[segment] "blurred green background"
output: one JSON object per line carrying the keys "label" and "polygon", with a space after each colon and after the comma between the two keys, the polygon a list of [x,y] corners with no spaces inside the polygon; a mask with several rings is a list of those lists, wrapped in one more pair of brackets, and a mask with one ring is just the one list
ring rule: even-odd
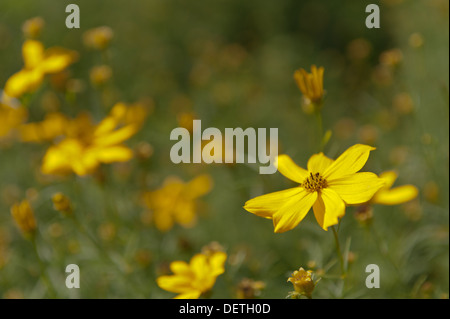
{"label": "blurred green background", "polygon": [[[365,27],[366,5],[375,1],[312,1],[165,0],[137,1],[76,1],[81,10],[81,29],[65,28],[67,1],[1,0],[0,7],[0,80],[2,88],[8,78],[22,67],[21,47],[24,40],[21,28],[25,20],[38,16],[46,20],[41,39],[46,47],[62,46],[79,52],[80,58],[70,69],[71,78],[80,79],[83,86],[72,108],[61,107],[61,111],[71,116],[88,109],[99,120],[114,103],[143,100],[155,107],[141,131],[127,143],[131,148],[145,141],[153,146],[152,158],[102,167],[107,182],[100,184],[93,178],[72,177],[54,180],[42,177],[38,170],[47,146],[12,142],[0,142],[0,232],[5,262],[0,267],[0,297],[46,298],[45,287],[39,279],[39,266],[30,243],[22,238],[10,215],[10,206],[26,197],[32,197],[39,228],[38,248],[60,298],[170,298],[175,295],[157,288],[154,278],[167,271],[167,264],[174,260],[188,260],[204,246],[213,241],[219,242],[228,254],[225,273],[217,279],[210,298],[235,298],[238,283],[245,277],[266,282],[260,298],[284,298],[293,286],[285,280],[299,267],[314,269],[323,277],[313,294],[313,298],[448,298],[449,280],[449,172],[448,167],[449,145],[448,73],[449,39],[448,1],[404,0],[377,1],[381,12],[381,29],[369,29]],[[400,173],[395,185],[414,184],[420,191],[417,200],[397,206],[374,206],[373,226],[365,229],[354,217],[355,208],[349,207],[339,229],[340,242],[352,253],[348,277],[344,281],[334,278],[339,272],[332,232],[324,232],[317,224],[312,213],[293,231],[274,235],[272,222],[246,212],[242,207],[249,198],[294,186],[280,174],[258,175],[257,165],[231,165],[173,164],[170,160],[170,133],[179,123],[180,114],[193,114],[202,121],[202,127],[278,128],[280,153],[287,153],[302,167],[318,149],[317,127],[313,116],[302,111],[300,92],[293,79],[293,72],[300,67],[308,70],[312,64],[325,67],[324,85],[326,96],[323,112],[324,127],[333,133],[324,151],[333,159],[354,143],[366,143],[377,147],[363,170],[378,172],[394,169]],[[214,189],[202,199],[198,222],[193,228],[175,227],[165,234],[142,220],[145,208],[138,200],[142,192],[157,189],[168,175],[175,175],[187,181],[202,173],[209,173],[214,181]],[[102,258],[95,246],[52,208],[51,195],[61,190],[72,199],[85,225],[99,241],[111,259]],[[115,32],[106,57],[83,46],[83,33],[104,24]],[[42,121],[47,109],[45,95],[53,89],[47,84],[31,96],[28,121]],[[89,83],[90,68],[106,61],[113,70],[112,79],[100,90]],[[81,290],[65,288],[65,265],[77,263],[81,270]],[[365,285],[367,264],[378,264],[381,271],[381,289],[368,289]]]}

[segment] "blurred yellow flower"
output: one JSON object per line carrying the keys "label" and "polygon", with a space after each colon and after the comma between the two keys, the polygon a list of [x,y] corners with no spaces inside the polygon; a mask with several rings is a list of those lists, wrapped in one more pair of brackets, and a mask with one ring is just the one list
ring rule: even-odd
{"label": "blurred yellow flower", "polygon": [[201,175],[186,183],[175,177],[168,177],[165,181],[162,188],[144,193],[144,200],[146,205],[152,212],[155,225],[160,231],[169,231],[173,226],[175,222],[185,227],[189,227],[195,224],[197,213],[197,199],[206,194],[211,190],[213,182],[209,175]]}
{"label": "blurred yellow flower", "polygon": [[45,21],[40,17],[35,17],[28,20],[26,20],[22,26],[22,30],[26,38],[38,38],[40,35],[43,28],[45,24]]}
{"label": "blurred yellow flower", "polygon": [[371,199],[374,194],[384,185],[384,181],[374,174],[369,172],[357,172],[365,165],[370,153],[374,148],[366,145],[356,144],[348,149],[335,160],[326,157],[323,153],[315,154],[308,161],[306,170],[296,165],[288,155],[278,155],[278,171],[286,177],[300,185],[293,188],[264,195],[254,198],[246,202],[244,208],[255,215],[273,220],[275,233],[281,233],[292,229],[300,223],[312,207],[317,221],[325,231],[329,227],[338,223],[338,219],[345,215],[345,206],[364,203]]}
{"label": "blurred yellow flower", "polygon": [[100,65],[93,67],[90,71],[90,80],[92,84],[96,86],[100,86],[106,83],[112,76],[112,68],[106,65]]}
{"label": "blurred yellow flower", "polygon": [[83,40],[85,45],[90,48],[98,50],[103,50],[107,48],[114,34],[111,28],[106,26],[102,26],[100,27],[94,28],[87,31],[83,34]]}
{"label": "blurred yellow flower", "polygon": [[317,106],[315,107],[320,107],[324,93],[323,84],[323,80],[324,68],[322,67],[317,68],[314,64],[311,68],[311,73],[309,73],[302,68],[294,72],[294,78],[301,92],[302,92],[308,103],[306,104],[313,104]]}
{"label": "blurred yellow flower", "polygon": [[170,264],[170,269],[173,273],[173,275],[158,276],[157,281],[158,286],[163,289],[178,294],[174,299],[197,299],[204,293],[209,291],[214,286],[217,277],[225,271],[224,266],[227,256],[225,252],[216,252],[210,256],[202,254],[197,254],[192,257],[189,264],[183,261],[175,261]]}
{"label": "blurred yellow flower", "polygon": [[266,287],[265,283],[261,281],[257,281],[247,278],[243,278],[239,283],[237,287],[237,290],[236,295],[238,299],[251,299],[255,298],[260,295],[261,291],[262,290]]}
{"label": "blurred yellow flower", "polygon": [[314,281],[313,276],[313,271],[310,270],[306,271],[301,267],[297,272],[297,270],[292,273],[291,277],[288,278],[287,282],[291,282],[292,283],[296,293],[300,295],[307,296],[305,297],[311,298],[311,296],[316,284]]}
{"label": "blurred yellow flower", "polygon": [[80,115],[77,119],[70,121],[65,129],[65,138],[57,144],[50,147],[47,151],[44,157],[41,169],[44,174],[65,174],[73,172],[81,176],[93,173],[98,166],[102,163],[124,162],[130,160],[133,156],[133,151],[122,143],[128,139],[136,133],[143,123],[145,119],[146,113],[138,104],[129,108],[124,103],[118,103],[113,108],[108,116],[97,125],[93,124],[89,117]]}
{"label": "blurred yellow flower", "polygon": [[4,138],[9,136],[13,130],[17,128],[27,117],[27,112],[25,108],[21,106],[14,107],[4,104],[0,101],[0,139]]}
{"label": "blurred yellow flower", "polygon": [[19,229],[20,229],[26,238],[35,232],[37,226],[33,211],[28,200],[23,200],[22,202],[14,204],[11,209],[11,213]]}
{"label": "blurred yellow flower", "polygon": [[397,172],[391,171],[380,173],[379,177],[386,183],[380,190],[376,192],[372,199],[371,198],[370,203],[376,204],[391,205],[395,205],[407,202],[417,197],[418,193],[418,189],[412,185],[403,185],[395,188],[391,188],[398,176]]}
{"label": "blurred yellow flower", "polygon": [[69,198],[59,191],[58,193],[55,193],[52,197],[53,206],[55,210],[60,212],[64,214],[71,214],[72,212],[72,205]]}
{"label": "blurred yellow flower", "polygon": [[64,134],[66,130],[70,120],[63,114],[58,112],[50,112],[52,113],[47,113],[43,121],[39,122],[27,123],[19,126],[18,130],[20,134],[21,140],[24,142],[39,142],[50,141]]}
{"label": "blurred yellow flower", "polygon": [[26,93],[36,90],[42,83],[46,74],[56,73],[62,71],[75,61],[78,55],[75,51],[71,51],[63,48],[53,47],[45,50],[43,45],[41,42],[34,40],[26,40],[23,45],[22,51],[24,62],[24,68],[10,77],[5,84],[5,93],[10,97],[19,97]]}

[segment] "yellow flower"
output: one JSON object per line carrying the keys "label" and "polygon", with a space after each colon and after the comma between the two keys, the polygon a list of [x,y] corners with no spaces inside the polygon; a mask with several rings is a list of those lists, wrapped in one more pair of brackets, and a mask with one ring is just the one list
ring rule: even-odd
{"label": "yellow flower", "polygon": [[25,93],[31,92],[37,89],[43,81],[46,74],[56,73],[65,69],[77,59],[77,53],[63,48],[55,47],[45,50],[43,45],[41,42],[34,40],[27,40],[23,43],[22,51],[24,62],[24,68],[10,77],[5,84],[5,93],[10,97],[19,97]]}
{"label": "yellow flower", "polygon": [[[88,116],[79,116],[76,120],[70,121],[66,129],[65,138],[57,144],[50,147],[47,151],[44,157],[41,169],[44,174],[65,174],[73,172],[81,176],[93,173],[98,166],[102,163],[124,162],[130,160],[133,156],[133,151],[122,143],[135,134],[143,123],[145,115],[133,107],[131,110],[124,109],[123,104],[119,104],[119,108],[115,107],[111,110],[110,114],[97,125],[93,124]],[[144,117],[136,117],[136,112],[140,115]]]}
{"label": "yellow flower", "polygon": [[114,34],[113,33],[112,29],[106,26],[102,26],[100,27],[94,28],[87,31],[83,34],[83,40],[85,45],[90,48],[99,50],[103,50],[107,48]]}
{"label": "yellow flower", "polygon": [[26,237],[32,234],[35,230],[37,226],[33,211],[28,201],[29,200],[23,200],[21,203],[17,203],[13,205],[11,209],[11,213],[18,227]]}
{"label": "yellow flower", "polygon": [[26,20],[22,26],[22,30],[26,38],[35,38],[39,37],[43,28],[45,24],[45,21],[40,17],[35,17],[28,20]]}
{"label": "yellow flower", "polygon": [[324,97],[323,80],[324,68],[322,67],[317,68],[314,64],[311,68],[311,73],[308,73],[303,69],[296,70],[294,74],[294,78],[300,90],[304,96],[307,100],[308,104],[312,103],[319,107],[322,101],[323,95]]}
{"label": "yellow flower", "polygon": [[394,183],[398,176],[396,172],[392,171],[388,171],[378,175],[385,183],[384,187],[381,188],[373,197],[370,201],[370,203],[376,204],[391,205],[395,205],[407,202],[415,198],[418,194],[418,190],[415,186],[411,185],[405,185],[397,187],[391,189],[391,187]]}
{"label": "yellow flower", "polygon": [[92,68],[90,72],[90,80],[93,85],[97,86],[101,86],[105,84],[112,76],[112,70],[109,66],[105,65],[100,65]]}
{"label": "yellow flower", "polygon": [[54,209],[62,213],[67,214],[71,214],[72,212],[72,206],[70,201],[69,198],[62,193],[58,192],[60,193],[57,193],[52,196],[52,200]]}
{"label": "yellow flower", "polygon": [[303,295],[309,298],[310,298],[316,284],[313,279],[313,271],[310,270],[306,271],[301,267],[297,272],[297,270],[292,273],[291,277],[289,277],[287,281],[292,283],[296,293]]}
{"label": "yellow flower", "polygon": [[25,108],[21,106],[16,107],[12,107],[6,104],[3,104],[0,100],[0,139],[8,137],[14,129],[15,129],[25,120],[27,116],[27,112]]}
{"label": "yellow flower", "polygon": [[203,254],[197,254],[191,259],[189,264],[183,261],[175,261],[170,264],[170,268],[174,275],[161,276],[157,278],[157,283],[160,288],[178,294],[175,298],[178,299],[197,299],[204,293],[209,291],[214,286],[217,277],[225,271],[224,266],[227,256],[225,252],[216,252],[210,256],[207,256]]}
{"label": "yellow flower", "polygon": [[288,155],[280,155],[278,159],[278,171],[286,177],[300,185],[296,187],[257,197],[246,202],[244,208],[253,214],[273,220],[275,233],[281,233],[292,229],[300,223],[312,206],[317,222],[326,231],[328,227],[338,223],[338,219],[345,215],[345,205],[353,205],[367,202],[383,186],[384,181],[374,174],[369,172],[357,172],[365,165],[370,153],[374,148],[366,145],[356,144],[348,149],[335,160],[326,157],[323,153],[315,154],[309,159],[306,170],[296,165]]}
{"label": "yellow flower", "polygon": [[209,175],[201,175],[186,183],[175,177],[170,177],[166,179],[162,188],[144,194],[144,200],[147,206],[152,212],[155,225],[160,231],[165,231],[170,230],[176,222],[184,227],[193,226],[196,220],[197,202],[198,198],[206,194],[211,190],[213,182]]}

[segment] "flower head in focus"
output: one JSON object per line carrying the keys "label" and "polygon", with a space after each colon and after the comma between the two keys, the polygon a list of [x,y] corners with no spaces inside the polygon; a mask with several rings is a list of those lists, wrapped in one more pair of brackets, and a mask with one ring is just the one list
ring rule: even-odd
{"label": "flower head in focus", "polygon": [[141,109],[138,105],[128,108],[124,103],[119,103],[114,106],[109,115],[105,118],[97,125],[93,124],[89,116],[82,114],[77,119],[70,121],[65,129],[64,138],[59,142],[48,149],[44,157],[41,171],[45,174],[65,174],[73,172],[81,176],[92,174],[101,163],[109,164],[115,162],[124,162],[130,160],[133,156],[133,151],[122,143],[134,135],[142,125],[146,115],[145,111]]}
{"label": "flower head in focus", "polygon": [[14,204],[11,208],[11,213],[18,227],[21,231],[24,236],[27,237],[32,236],[37,227],[37,224],[35,219],[33,210],[28,200],[23,200],[22,202]]}
{"label": "flower head in focus", "polygon": [[255,215],[273,220],[275,233],[281,233],[292,229],[300,223],[312,207],[317,221],[324,230],[333,225],[337,224],[339,219],[344,216],[346,205],[355,205],[367,202],[384,185],[384,181],[372,172],[358,172],[365,164],[368,159],[370,151],[376,149],[370,146],[357,144],[348,149],[335,160],[330,159],[322,153],[313,155],[308,161],[306,170],[296,165],[288,155],[278,155],[278,171],[286,177],[300,185],[296,187],[260,196],[246,202],[244,208]]}
{"label": "flower head in focus", "polygon": [[165,275],[157,278],[157,283],[160,288],[178,294],[175,298],[178,299],[198,299],[202,294],[211,290],[215,283],[218,276],[224,273],[224,264],[227,257],[226,253],[218,251],[211,255],[199,254],[194,255],[189,263],[182,261],[175,261],[170,264],[170,269],[173,273],[173,275]]}
{"label": "flower head in focus", "polygon": [[34,40],[26,40],[22,47],[22,52],[24,63],[23,69],[10,77],[7,81],[4,89],[6,94],[10,97],[19,97],[26,93],[36,90],[42,83],[46,74],[50,74],[57,73],[64,70],[77,59],[78,55],[75,51],[68,50],[63,48],[55,47],[45,49],[41,42]]}
{"label": "flower head in focus", "polygon": [[184,227],[189,227],[195,224],[197,213],[197,199],[206,194],[211,190],[213,183],[210,175],[201,175],[188,182],[184,182],[178,178],[174,177],[168,177],[161,188],[154,191],[144,193],[144,200],[146,205],[152,212],[155,225],[160,231],[169,231],[176,222]]}
{"label": "flower head in focus", "polygon": [[312,293],[315,287],[317,282],[314,281],[314,273],[310,270],[306,271],[301,267],[297,272],[297,270],[292,273],[291,277],[289,277],[287,281],[292,283],[295,291],[289,294],[291,298],[297,298],[300,296],[304,296],[308,298],[311,298]]}
{"label": "flower head in focus", "polygon": [[398,174],[394,171],[387,171],[380,174],[379,177],[385,182],[384,187],[377,191],[373,197],[369,202],[373,204],[392,205],[396,205],[404,203],[409,201],[417,197],[418,193],[418,189],[413,185],[404,185],[393,188],[391,188],[398,176]]}
{"label": "flower head in focus", "polygon": [[302,93],[304,97],[306,105],[312,105],[314,109],[320,109],[323,99],[324,93],[323,84],[323,80],[324,68],[322,67],[317,68],[314,64],[311,68],[311,73],[309,73],[302,68],[295,71],[294,74],[294,78],[296,82],[298,87]]}

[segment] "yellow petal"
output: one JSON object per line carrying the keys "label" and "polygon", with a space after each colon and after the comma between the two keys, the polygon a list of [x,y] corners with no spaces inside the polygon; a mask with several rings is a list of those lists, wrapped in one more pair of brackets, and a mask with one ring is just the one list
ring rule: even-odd
{"label": "yellow petal", "polygon": [[169,230],[173,227],[174,222],[173,217],[170,211],[166,210],[156,210],[153,215],[153,219],[156,227],[159,231],[164,232],[168,231]]}
{"label": "yellow petal", "polygon": [[190,198],[197,198],[206,194],[209,193],[212,188],[213,184],[212,178],[208,175],[207,174],[203,174],[203,175],[198,176],[186,184],[185,189],[185,194]]}
{"label": "yellow petal", "polygon": [[111,133],[96,137],[93,143],[97,145],[104,146],[109,146],[119,144],[128,139],[135,134],[137,130],[135,126],[133,125],[129,125],[122,128]]}
{"label": "yellow petal", "polygon": [[334,179],[337,179],[344,176],[358,172],[365,164],[369,156],[370,151],[374,150],[376,148],[366,145],[361,144],[357,144],[349,148],[334,161],[332,165],[327,168],[323,175],[327,181]]}
{"label": "yellow petal", "polygon": [[308,171],[313,173],[317,173],[323,174],[325,171],[334,161],[323,154],[324,153],[320,153],[318,154],[314,154],[309,160],[307,164]]}
{"label": "yellow petal", "polygon": [[173,299],[198,299],[200,296],[202,292],[198,290],[191,290],[191,291],[184,293],[180,294]]}
{"label": "yellow petal", "polygon": [[273,214],[280,209],[284,205],[293,197],[299,195],[303,188],[297,187],[289,189],[268,194],[259,196],[250,200],[245,203],[244,208],[251,213],[264,218],[272,219]]}
{"label": "yellow petal", "polygon": [[191,276],[193,275],[191,270],[190,269],[189,264],[188,264],[184,261],[173,261],[175,262],[171,262],[170,267],[171,271],[176,275]]}
{"label": "yellow petal", "polygon": [[351,205],[364,203],[370,200],[373,196],[380,188],[384,186],[384,181],[374,174],[369,172],[360,172],[362,173],[351,174],[338,179],[335,179],[328,182],[328,187],[336,192],[345,203]]}
{"label": "yellow petal", "polygon": [[19,97],[26,93],[33,91],[39,87],[43,80],[44,74],[37,69],[33,69],[29,70],[23,69],[10,77],[7,81],[5,85],[5,93],[10,97]]}
{"label": "yellow petal", "polygon": [[303,219],[307,214],[310,209],[313,205],[317,198],[317,192],[308,192],[302,188],[300,194],[294,196],[289,200],[278,211],[273,214],[274,232],[277,233],[281,233],[292,229],[296,227]]}
{"label": "yellow petal", "polygon": [[374,196],[371,201],[373,203],[387,205],[395,205],[407,202],[415,198],[418,194],[418,190],[415,186],[411,185],[405,185],[390,189],[383,189],[379,190]]}
{"label": "yellow petal", "polygon": [[225,260],[226,262],[227,257],[226,253],[222,252],[218,251],[220,252],[216,252],[209,258],[209,262],[211,269],[211,275],[213,276],[217,276],[225,272],[224,266]]}
{"label": "yellow petal", "polygon": [[286,177],[291,180],[296,182],[300,184],[309,176],[308,171],[300,167],[296,164],[293,161],[288,155],[284,154],[280,155],[279,155],[277,159],[277,163],[278,171]]}
{"label": "yellow petal", "polygon": [[384,180],[385,184],[384,188],[390,188],[394,183],[398,176],[398,174],[394,171],[387,171],[380,174],[379,177]]}
{"label": "yellow petal", "polygon": [[133,156],[132,150],[125,146],[112,146],[108,147],[94,148],[92,152],[95,152],[95,156],[98,161],[103,163],[124,162],[130,160]]}
{"label": "yellow petal", "polygon": [[34,40],[26,40],[23,45],[22,48],[22,53],[24,61],[25,67],[27,69],[32,69],[36,67],[40,64],[44,57],[44,47],[41,42]]}
{"label": "yellow petal", "polygon": [[340,198],[338,194],[332,190],[325,188],[327,189],[322,189],[321,193],[317,200],[313,206],[314,214],[318,223],[326,232],[329,227],[338,223],[338,218],[345,216],[345,205],[344,201]]}
{"label": "yellow petal", "polygon": [[195,274],[196,274],[196,278],[203,278],[209,271],[208,257],[206,255],[202,254],[196,254],[191,258],[190,263],[190,267]]}
{"label": "yellow petal", "polygon": [[78,55],[76,52],[62,48],[55,47],[46,50],[45,55],[43,61],[39,64],[39,68],[46,73],[56,73],[64,70],[71,64],[76,61]]}
{"label": "yellow petal", "polygon": [[170,276],[162,276],[158,277],[156,281],[158,286],[163,289],[171,292],[178,293],[183,293],[188,292],[193,290],[192,285],[192,278],[190,277],[184,276],[172,275]]}

